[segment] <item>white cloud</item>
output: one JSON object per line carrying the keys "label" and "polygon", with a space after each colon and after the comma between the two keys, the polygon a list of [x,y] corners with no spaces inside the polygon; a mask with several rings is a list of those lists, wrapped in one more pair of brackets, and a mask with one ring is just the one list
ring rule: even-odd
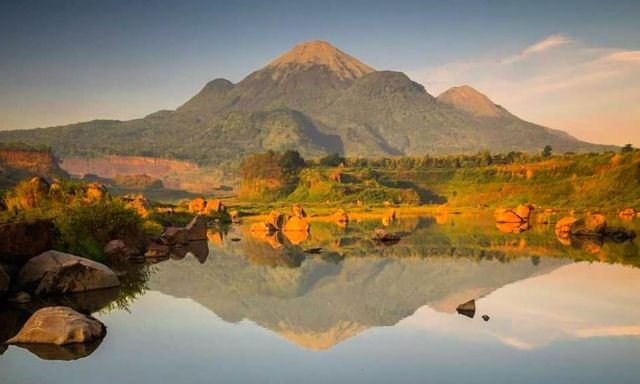
{"label": "white cloud", "polygon": [[526,48],[518,54],[507,58],[502,62],[508,64],[524,59],[530,55],[537,54],[562,45],[569,44],[574,42],[573,40],[561,34],[555,34],[557,35],[552,35]]}
{"label": "white cloud", "polygon": [[555,128],[562,129],[584,140],[618,145],[630,142],[640,147],[640,109],[637,105],[640,95],[640,50],[628,50],[605,47],[595,47],[562,35],[553,35],[514,54],[490,58],[474,59],[408,72],[410,77],[423,84],[429,92],[437,94],[453,86],[468,84],[487,94],[490,98],[524,119]]}

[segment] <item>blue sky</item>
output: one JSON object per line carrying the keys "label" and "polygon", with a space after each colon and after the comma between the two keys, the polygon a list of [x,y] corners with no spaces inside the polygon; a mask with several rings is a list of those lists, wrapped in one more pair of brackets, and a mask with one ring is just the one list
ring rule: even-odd
{"label": "blue sky", "polygon": [[629,141],[640,146],[640,108],[636,108],[640,87],[640,1],[534,1],[311,1],[243,1],[227,2],[205,1],[22,1],[0,0],[0,129],[23,128],[69,123],[97,118],[138,118],[159,109],[174,109],[213,78],[224,77],[236,82],[303,40],[323,39],[378,69],[403,70],[433,94],[463,82],[472,85],[523,118],[564,130],[586,140],[621,144]]}

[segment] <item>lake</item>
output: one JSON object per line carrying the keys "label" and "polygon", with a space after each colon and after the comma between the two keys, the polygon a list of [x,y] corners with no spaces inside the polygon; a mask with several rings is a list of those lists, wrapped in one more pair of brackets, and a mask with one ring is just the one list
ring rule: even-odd
{"label": "lake", "polygon": [[[95,345],[51,348],[9,346],[0,357],[0,382],[5,383],[250,383],[604,383],[635,383],[640,381],[640,240],[612,244],[589,240],[562,242],[555,238],[552,225],[538,224],[522,234],[502,233],[487,215],[452,215],[445,217],[417,217],[398,220],[387,229],[403,235],[398,244],[378,245],[369,238],[380,221],[354,222],[345,227],[329,222],[313,221],[311,233],[267,236],[248,232],[248,223],[209,233],[209,241],[195,244],[168,260],[149,265],[140,265],[124,272],[122,289],[32,303],[25,307],[5,307],[0,310],[4,339],[17,331],[34,307],[61,303],[92,313],[109,327],[105,339]],[[458,313],[457,306],[475,299],[475,311]],[[639,232],[639,220],[615,223]]]}

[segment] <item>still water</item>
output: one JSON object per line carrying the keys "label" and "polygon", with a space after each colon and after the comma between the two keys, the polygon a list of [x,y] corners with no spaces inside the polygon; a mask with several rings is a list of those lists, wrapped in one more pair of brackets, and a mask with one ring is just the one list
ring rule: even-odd
{"label": "still water", "polygon": [[[209,234],[209,240],[170,260],[130,270],[122,290],[64,299],[66,304],[91,312],[109,327],[103,342],[78,349],[30,350],[10,345],[0,357],[0,383],[262,383],[635,383],[640,382],[640,262],[638,241],[621,243],[576,242],[564,245],[554,237],[552,228],[541,224],[522,234],[501,233],[486,217],[411,218],[393,223],[389,229],[404,234],[400,242],[389,247],[371,242],[369,233],[381,223],[370,221],[351,223],[346,229],[333,223],[313,222],[310,236],[256,236],[247,231],[248,224]],[[27,308],[2,308],[4,335],[18,330]],[[476,312],[466,316],[456,312],[456,306],[475,299]],[[638,230],[638,220],[620,224]]]}

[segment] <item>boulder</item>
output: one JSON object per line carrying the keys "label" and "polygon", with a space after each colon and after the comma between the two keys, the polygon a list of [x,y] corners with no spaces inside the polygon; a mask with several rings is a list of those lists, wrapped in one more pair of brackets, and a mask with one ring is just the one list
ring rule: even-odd
{"label": "boulder", "polygon": [[100,183],[92,183],[87,186],[87,189],[85,194],[86,200],[91,201],[99,201],[105,199],[109,197],[109,193],[105,185]]}
{"label": "boulder", "polygon": [[50,184],[46,179],[37,176],[30,179],[29,184],[39,191],[43,193],[44,194],[48,193],[48,192],[50,188]]}
{"label": "boulder", "polygon": [[102,323],[95,319],[82,314],[68,307],[55,306],[57,307],[46,307],[39,310],[34,313],[25,324],[16,336],[7,341],[10,344],[48,344],[63,345],[77,343],[83,343],[102,338],[106,333],[106,328]]}
{"label": "boulder", "polygon": [[633,218],[636,217],[636,216],[638,212],[633,208],[629,208],[626,208],[620,211],[619,216],[620,218],[628,220]]}
{"label": "boulder", "polygon": [[51,223],[43,221],[36,221],[31,223],[23,222],[0,224],[0,262],[10,264],[23,264],[28,260],[33,257],[40,254],[48,249],[51,237]]}
{"label": "boulder", "polygon": [[524,219],[513,210],[505,209],[499,209],[495,211],[494,215],[497,223],[522,223],[527,220]]}
{"label": "boulder", "polygon": [[607,225],[605,215],[599,214],[587,213],[585,217],[574,222],[571,228],[571,234],[578,236],[588,236],[603,235]]}
{"label": "boulder", "polygon": [[529,221],[530,219],[531,213],[533,212],[533,208],[531,205],[527,204],[521,204],[516,207],[515,212],[517,215],[525,221]]}
{"label": "boulder", "polygon": [[39,294],[56,294],[82,292],[119,286],[120,282],[114,272],[103,264],[91,260],[60,252],[51,250],[29,260],[21,269],[17,278],[16,284],[19,289],[30,291]]}
{"label": "boulder", "polygon": [[5,295],[8,291],[10,286],[10,278],[9,276],[5,271],[1,264],[0,266],[0,299],[5,296]]}
{"label": "boulder", "polygon": [[206,206],[204,210],[204,213],[208,215],[210,214],[224,212],[226,209],[224,205],[220,200],[216,199],[211,199],[206,202]]}
{"label": "boulder", "polygon": [[162,244],[158,244],[151,241],[147,246],[144,256],[147,258],[158,259],[164,259],[170,257],[170,250],[169,246]]}
{"label": "boulder", "polygon": [[188,209],[190,213],[203,213],[206,208],[207,203],[205,199],[202,197],[197,197],[190,202],[188,206]]}
{"label": "boulder", "polygon": [[292,207],[292,210],[293,216],[301,218],[305,218],[307,215],[305,211],[302,207],[302,206],[298,204],[294,204]]}
{"label": "boulder", "polygon": [[386,212],[385,216],[391,220],[392,221],[396,219],[397,218],[397,214],[395,209],[393,207]]}
{"label": "boulder", "polygon": [[574,217],[568,216],[570,217],[565,217],[561,219],[556,223],[555,232],[558,237],[563,238],[567,238],[570,236],[572,227],[573,227],[574,223],[578,221],[578,219]]}
{"label": "boulder", "polygon": [[200,240],[198,241],[190,241],[186,248],[187,254],[191,255],[197,259],[203,265],[207,259],[209,255],[209,251],[208,242]]}
{"label": "boulder", "polygon": [[310,230],[310,226],[309,222],[305,219],[301,217],[297,216],[292,216],[287,220],[282,228],[283,231],[300,231],[307,232]]}
{"label": "boulder", "polygon": [[349,218],[345,211],[343,209],[339,209],[338,211],[333,214],[333,217],[336,222],[343,223],[349,222]]}
{"label": "boulder", "polygon": [[374,230],[372,238],[375,242],[379,243],[388,244],[394,244],[400,241],[400,235],[394,233],[390,233],[382,228],[378,228]]}
{"label": "boulder", "polygon": [[457,312],[462,315],[472,318],[475,316],[476,309],[475,300],[471,300],[459,305],[456,309]]}
{"label": "boulder", "polygon": [[287,219],[284,215],[276,211],[272,211],[269,215],[265,222],[265,223],[270,225],[277,229],[282,229]]}
{"label": "boulder", "polygon": [[207,240],[207,217],[200,215],[196,215],[191,221],[185,228],[187,235],[187,239],[190,241],[203,240]]}
{"label": "boulder", "polygon": [[164,244],[171,245],[186,245],[189,241],[189,234],[185,228],[171,227],[167,227],[161,235],[161,239]]}
{"label": "boulder", "polygon": [[104,254],[108,261],[114,263],[119,263],[128,261],[130,258],[139,254],[138,250],[132,247],[126,245],[123,240],[116,239],[108,242],[103,249]]}
{"label": "boulder", "polygon": [[128,203],[127,206],[134,209],[138,214],[140,216],[144,218],[148,216],[152,208],[151,202],[142,194],[136,194],[133,200]]}
{"label": "boulder", "polygon": [[275,232],[277,229],[272,225],[268,223],[263,223],[259,222],[261,223],[253,223],[250,228],[251,233],[252,232]]}
{"label": "boulder", "polygon": [[500,231],[504,233],[521,233],[529,229],[529,223],[527,222],[519,222],[517,223],[496,223],[496,228]]}

